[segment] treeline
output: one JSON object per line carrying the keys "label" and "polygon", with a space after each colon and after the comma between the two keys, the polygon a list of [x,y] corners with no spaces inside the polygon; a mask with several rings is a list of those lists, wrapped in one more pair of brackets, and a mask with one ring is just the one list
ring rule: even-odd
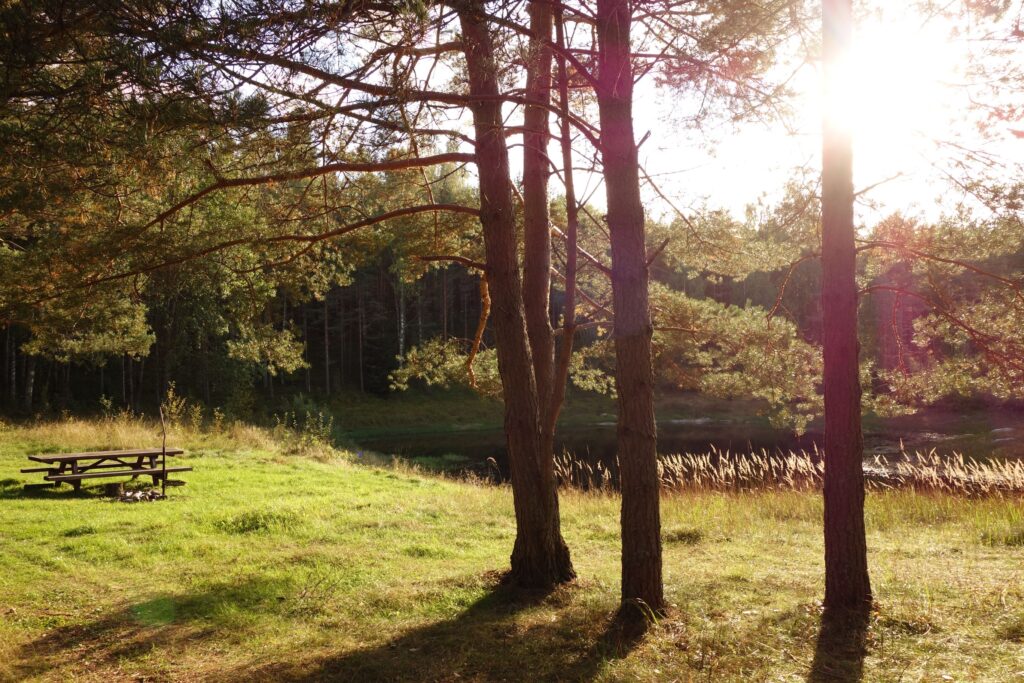
{"label": "treeline", "polygon": [[[265,417],[277,408],[278,401],[298,392],[322,401],[349,392],[384,394],[392,390],[390,376],[408,350],[435,338],[471,341],[480,318],[479,275],[457,263],[428,271],[410,284],[394,273],[391,255],[380,255],[372,265],[356,270],[350,284],[332,286],[319,301],[299,300],[280,290],[267,305],[265,313],[275,327],[293,329],[302,343],[302,369],[270,373],[264,363],[236,359],[230,352],[231,331],[212,325],[205,307],[217,305],[199,292],[184,290],[143,299],[153,344],[145,355],[101,355],[63,360],[21,350],[30,339],[27,329],[14,325],[3,328],[2,409],[9,416],[95,411],[106,398],[116,407],[145,412],[155,410],[173,381],[177,392],[211,408],[220,407],[241,420]],[[757,272],[741,277],[676,271],[657,261],[652,268],[652,278],[694,299],[714,301],[729,306],[767,311],[779,305],[796,324],[801,337],[812,344],[821,344],[820,269],[811,263],[790,279],[780,300],[779,292],[787,271]],[[916,299],[897,303],[898,293],[883,290],[862,303],[861,334],[864,357],[887,371],[923,359],[924,350],[914,344],[914,322],[928,314],[928,306]],[[896,264],[873,284],[910,286],[915,276],[906,264]],[[552,296],[553,325],[561,314],[564,294],[556,290]],[[484,347],[492,346],[490,324],[485,328]],[[661,389],[672,392],[673,382],[664,381]],[[977,275],[960,277],[980,285]],[[581,342],[584,346],[593,341],[592,334]],[[165,273],[162,280],[181,280]],[[1002,264],[1002,271],[1020,267]]]}
{"label": "treeline", "polygon": [[239,420],[265,417],[276,409],[276,400],[299,391],[322,400],[348,392],[388,393],[390,373],[399,366],[400,358],[409,348],[434,338],[471,339],[480,317],[479,278],[457,264],[430,271],[414,283],[405,283],[390,271],[385,257],[373,267],[356,270],[349,285],[330,287],[320,301],[299,301],[281,291],[266,307],[275,327],[295,329],[302,345],[302,368],[292,372],[269,372],[264,364],[232,357],[228,344],[230,333],[209,324],[208,301],[188,291],[144,301],[153,342],[146,355],[101,355],[63,360],[21,350],[31,336],[20,326],[3,327],[3,410],[10,416],[98,411],[103,397],[112,401],[115,407],[145,412],[155,410],[173,381],[177,393],[211,407],[220,407]]}

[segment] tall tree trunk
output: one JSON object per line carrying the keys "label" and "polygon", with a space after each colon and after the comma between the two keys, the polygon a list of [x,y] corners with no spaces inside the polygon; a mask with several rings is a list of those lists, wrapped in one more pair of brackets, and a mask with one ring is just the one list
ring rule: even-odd
{"label": "tall tree trunk", "polygon": [[331,386],[330,367],[330,346],[329,323],[329,292],[326,292],[324,297],[323,306],[323,331],[324,353],[324,386],[325,394],[330,395]]}
{"label": "tall tree trunk", "polygon": [[345,303],[346,299],[344,287],[338,291],[338,334],[339,342],[337,346],[338,352],[338,378],[337,385],[340,390],[344,388],[346,380],[346,311]]}
{"label": "tall tree trunk", "polygon": [[[546,0],[532,0],[529,4],[530,26],[530,45],[527,57],[526,105],[524,113],[523,186],[524,246],[523,269],[523,301],[541,414],[548,415],[553,379],[554,341],[550,318],[551,247],[548,204],[548,187],[550,164],[547,154],[550,138],[548,106],[550,102],[552,58],[550,47],[552,28],[552,6]],[[542,439],[549,442],[551,437],[543,432]],[[543,443],[541,447],[550,448],[552,443]]]}
{"label": "tall tree trunk", "polygon": [[398,336],[398,355],[400,364],[403,362],[406,343],[406,337],[405,296],[404,284],[399,276],[396,295],[396,304]]}
{"label": "tall tree trunk", "polygon": [[11,327],[8,327],[6,335],[7,339],[7,349],[10,363],[8,371],[8,383],[7,390],[9,403],[13,409],[16,403],[17,395],[17,350]]}
{"label": "tall tree trunk", "polygon": [[303,304],[302,308],[304,351],[304,360],[306,361],[305,374],[306,393],[310,395],[312,390],[311,373],[311,365],[312,361],[309,354],[308,318],[308,304]]}
{"label": "tall tree trunk", "polygon": [[425,288],[422,282],[417,287],[416,307],[417,321],[417,345],[422,345],[423,341],[423,293]]}
{"label": "tall tree trunk", "polygon": [[[871,591],[868,573],[864,515],[863,439],[861,424],[861,389],[859,381],[857,316],[858,297],[855,277],[856,255],[853,213],[852,141],[850,131],[840,123],[840,112],[827,110],[823,124],[822,195],[822,286],[825,430],[824,529],[826,579],[825,602],[826,608],[865,609],[871,604]],[[823,42],[825,65],[825,103],[837,103],[835,95],[850,85],[840,81],[838,63],[849,49],[852,37],[851,0],[823,0]]]}
{"label": "tall tree trunk", "polygon": [[[573,158],[570,122],[570,110],[567,63],[563,53],[558,58],[558,75],[560,122],[560,147],[562,161],[567,222],[566,237],[565,294],[564,301],[562,335],[555,365],[551,397],[545,428],[550,437],[553,447],[555,430],[567,387],[569,369],[576,330],[576,291],[578,227],[578,209],[574,184]],[[555,23],[558,47],[563,51],[566,47],[563,12],[560,6],[556,12]]]}
{"label": "tall tree trunk", "polygon": [[445,266],[441,272],[441,289],[442,287],[441,301],[442,339],[447,341],[448,337],[448,280],[447,276],[448,270]]}
{"label": "tall tree trunk", "polygon": [[133,362],[131,356],[127,356],[127,362],[126,366],[127,370],[127,397],[128,395],[127,406],[130,412],[135,410],[135,386],[133,368]]}
{"label": "tall tree trunk", "polygon": [[521,586],[546,588],[575,577],[567,547],[561,535],[554,472],[543,465],[538,394],[527,333],[517,253],[517,241],[508,153],[505,140],[496,69],[496,57],[486,23],[483,0],[467,0],[457,6],[463,34],[463,45],[468,69],[479,180],[481,223],[484,237],[486,272],[492,304],[492,318],[504,399],[506,436],[508,445],[517,532],[511,559],[510,582]]}
{"label": "tall tree trunk", "polygon": [[657,464],[651,340],[653,331],[649,307],[644,217],[639,185],[638,153],[634,138],[632,111],[633,76],[630,57],[631,4],[625,0],[597,0],[597,22],[599,71],[597,92],[601,130],[601,147],[611,248],[616,372],[619,411],[617,439],[622,501],[622,598],[624,606],[642,604],[644,611],[664,611],[659,499],[660,487]]}
{"label": "tall tree trunk", "polygon": [[70,362],[62,362],[57,368],[57,398],[58,410],[61,412],[68,410],[70,406],[71,395],[70,382]]}
{"label": "tall tree trunk", "polygon": [[362,286],[359,291],[357,318],[357,332],[358,352],[359,384],[360,392],[365,392],[364,379],[363,350],[364,352],[364,339],[365,335],[364,324],[365,317],[364,312],[364,299]]}
{"label": "tall tree trunk", "polygon": [[[138,364],[139,368],[137,383],[137,390],[134,395],[136,403],[134,409],[138,412],[140,406],[143,399],[144,381],[144,373],[146,361],[146,356],[141,356]],[[162,401],[163,397],[159,395],[159,386],[157,390],[156,402],[158,406]]]}
{"label": "tall tree trunk", "polygon": [[25,363],[24,394],[24,410],[29,413],[32,411],[34,402],[34,395],[36,367],[36,357],[33,355],[27,355]]}

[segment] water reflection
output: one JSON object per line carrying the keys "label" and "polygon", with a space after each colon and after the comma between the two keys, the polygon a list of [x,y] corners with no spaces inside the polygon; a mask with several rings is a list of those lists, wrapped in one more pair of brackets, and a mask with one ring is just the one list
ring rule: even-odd
{"label": "water reflection", "polygon": [[[978,459],[1024,457],[1024,420],[1015,415],[1001,416],[993,427],[991,415],[985,419],[932,415],[886,421],[874,421],[865,432],[865,460],[871,463],[899,457],[902,448],[911,453],[935,451],[941,454],[960,453]],[[507,456],[504,436],[500,429],[489,427],[378,433],[360,435],[354,438],[362,447],[411,459],[426,466],[450,470],[486,471],[491,458],[502,473],[507,473]],[[658,422],[658,446],[660,454],[705,453],[713,449],[721,452],[744,453],[767,451],[771,453],[801,450],[812,452],[823,444],[823,434],[817,428],[798,436],[790,431],[775,429],[764,423],[698,417],[663,419]],[[615,467],[616,433],[614,420],[606,418],[588,425],[562,428],[557,435],[557,448],[593,465],[599,462]]]}

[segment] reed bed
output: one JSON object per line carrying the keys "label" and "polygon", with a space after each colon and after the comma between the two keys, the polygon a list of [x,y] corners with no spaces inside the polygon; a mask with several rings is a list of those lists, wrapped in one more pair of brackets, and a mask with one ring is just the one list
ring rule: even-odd
{"label": "reed bed", "polygon": [[[659,456],[659,474],[663,488],[672,491],[816,490],[822,487],[826,459],[820,450],[799,451],[738,453],[713,448],[704,454],[684,453]],[[864,466],[866,486],[872,490],[901,489],[972,496],[1024,494],[1024,460],[980,460],[957,453],[942,455],[933,450],[926,453],[904,451],[893,457],[877,456]],[[565,451],[556,458],[556,474],[562,486],[590,491],[612,491],[618,488],[618,463],[590,462]]]}

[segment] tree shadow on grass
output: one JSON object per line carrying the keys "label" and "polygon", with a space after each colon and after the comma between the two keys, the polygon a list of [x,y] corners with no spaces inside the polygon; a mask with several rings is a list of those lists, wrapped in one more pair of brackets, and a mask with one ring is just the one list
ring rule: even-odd
{"label": "tree shadow on grass", "polygon": [[103,485],[87,485],[77,492],[70,484],[55,486],[42,480],[25,481],[13,478],[0,479],[0,500],[35,499],[58,500],[66,500],[103,497]]}
{"label": "tree shadow on grass", "polygon": [[[28,481],[12,478],[0,479],[0,500],[36,499],[58,501],[92,499],[117,500],[105,494],[104,483],[85,483],[82,488],[76,491],[70,484],[64,483],[58,487],[46,482]],[[160,484],[151,482],[146,474],[141,476],[146,477],[122,482],[125,486],[125,490],[148,489],[158,488]],[[174,486],[173,480],[169,480],[168,487]]]}
{"label": "tree shadow on grass", "polygon": [[257,613],[268,608],[280,599],[285,585],[280,581],[252,579],[244,581],[216,583],[190,595],[164,595],[136,603],[89,622],[68,624],[51,629],[35,640],[20,647],[15,670],[21,679],[59,671],[67,678],[137,659],[157,650],[168,655],[179,652],[215,636],[223,636],[231,627],[222,617],[236,612]]}
{"label": "tree shadow on grass", "polygon": [[492,582],[486,594],[453,618],[410,630],[385,643],[354,650],[308,654],[298,642],[294,650],[271,650],[274,661],[253,661],[234,671],[210,670],[209,647],[220,649],[226,640],[232,649],[246,647],[245,625],[264,614],[287,613],[289,588],[287,581],[258,579],[217,583],[191,594],[162,596],[138,602],[92,621],[55,627],[20,649],[14,671],[20,679],[48,674],[69,677],[131,672],[134,664],[147,669],[171,661],[190,680],[233,681],[447,681],[460,680],[519,681],[527,679],[550,681],[577,681],[593,679],[607,661],[627,656],[640,639],[625,633],[611,615],[574,602],[575,588],[569,585],[550,593],[522,592]]}
{"label": "tree shadow on grass", "polygon": [[808,677],[808,683],[859,683],[863,677],[863,664],[866,653],[866,642],[870,615],[867,610],[826,610],[822,615],[814,657]]}
{"label": "tree shadow on grass", "polygon": [[573,586],[567,586],[550,593],[524,592],[497,585],[454,618],[411,630],[385,643],[361,649],[295,662],[282,662],[241,670],[220,679],[230,681],[266,680],[299,682],[318,681],[565,681],[584,681],[593,679],[607,661],[627,656],[640,640],[623,631],[615,618],[572,604]]}

